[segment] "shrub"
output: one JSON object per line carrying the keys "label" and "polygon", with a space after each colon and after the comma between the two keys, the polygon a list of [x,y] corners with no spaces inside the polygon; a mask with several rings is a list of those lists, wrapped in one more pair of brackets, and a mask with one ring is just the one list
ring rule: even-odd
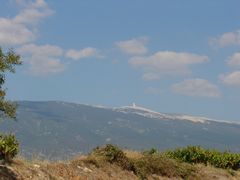
{"label": "shrub", "polygon": [[4,163],[7,162],[11,162],[12,160],[17,154],[19,150],[19,144],[14,135],[10,134],[9,135],[5,135],[1,134],[0,137],[0,161],[1,159]]}
{"label": "shrub", "polygon": [[176,149],[173,151],[169,151],[166,153],[168,157],[180,160],[184,162],[193,163],[202,163],[206,164],[207,163],[206,154],[205,150],[198,146],[189,146],[186,148],[180,148]]}
{"label": "shrub", "polygon": [[107,162],[114,164],[116,164],[122,167],[123,169],[130,170],[134,171],[134,168],[132,163],[122,150],[116,146],[109,144],[105,145],[107,146],[102,147],[98,147],[93,150],[92,155],[99,156],[103,157]]}
{"label": "shrub", "polygon": [[173,151],[170,151],[166,152],[166,155],[171,158],[177,159],[184,162],[193,163],[197,163],[210,164],[216,167],[220,168],[229,169],[233,169],[235,170],[240,169],[240,154],[233,153],[227,152],[222,152],[224,153],[214,150],[207,150],[202,148],[198,146],[189,146],[185,148],[180,148]]}
{"label": "shrub", "polygon": [[[170,159],[163,154],[158,153],[154,151],[154,153],[148,153],[144,152],[142,158],[138,159],[134,161],[135,173],[140,179],[146,179],[148,175],[154,174],[162,176],[170,177],[171,178],[176,177],[180,177],[185,179],[190,176],[194,176],[195,169],[190,165],[182,163],[180,163],[172,159]],[[152,152],[151,150],[148,152]]]}
{"label": "shrub", "polygon": [[147,150],[142,153],[145,155],[152,155],[158,153],[158,150],[156,148],[152,148],[149,150]]}
{"label": "shrub", "polygon": [[139,152],[139,156],[130,158],[118,147],[110,144],[108,144],[102,147],[98,147],[93,150],[88,157],[87,162],[91,163],[97,166],[97,167],[102,166],[104,162],[108,162],[117,165],[126,170],[131,171],[141,179],[146,179],[150,175],[154,174],[162,176],[173,177],[181,177],[186,179],[187,177],[194,176],[195,169],[192,165],[185,163],[180,163],[175,160],[171,159],[164,154],[157,151],[157,149],[151,149],[140,154]]}

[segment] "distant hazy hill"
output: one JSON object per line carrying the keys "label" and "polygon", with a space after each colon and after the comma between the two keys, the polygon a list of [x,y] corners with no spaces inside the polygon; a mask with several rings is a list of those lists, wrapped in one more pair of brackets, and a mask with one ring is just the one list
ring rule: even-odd
{"label": "distant hazy hill", "polygon": [[116,144],[124,148],[142,150],[148,148],[155,147],[163,150],[166,149],[189,145],[200,145],[204,147],[215,148],[222,150],[228,150],[240,152],[240,124],[227,122],[222,122],[201,117],[196,117],[184,115],[166,114],[155,112],[135,105],[117,108],[108,108],[70,103],[60,102],[31,102],[23,101],[19,103],[17,115],[18,119],[17,122],[11,121],[3,121],[0,125],[0,131],[9,131],[15,133],[21,143],[22,153],[26,157],[34,155],[41,156],[48,158],[61,159],[77,154],[87,152],[98,145],[109,143]]}

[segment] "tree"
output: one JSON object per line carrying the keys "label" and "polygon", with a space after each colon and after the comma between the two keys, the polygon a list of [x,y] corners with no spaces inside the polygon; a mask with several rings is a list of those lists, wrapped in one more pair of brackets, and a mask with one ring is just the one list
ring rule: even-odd
{"label": "tree", "polygon": [[[16,54],[13,50],[9,50],[8,52],[4,53],[0,46],[0,118],[8,118],[15,119],[16,117],[16,104],[9,101],[5,99],[6,94],[6,90],[2,88],[5,82],[5,75],[7,72],[14,73],[15,71],[15,66],[21,64],[20,57],[20,56]],[[12,160],[17,154],[19,150],[19,144],[17,140],[14,135],[10,134],[0,134],[0,163],[2,160],[2,163],[11,162]]]}
{"label": "tree", "polygon": [[5,54],[0,46],[0,118],[10,118],[15,119],[16,117],[16,104],[9,101],[5,99],[6,91],[7,90],[3,88],[3,86],[5,82],[5,75],[7,72],[14,73],[15,71],[15,67],[16,65],[20,65],[22,63],[20,59],[20,56],[16,54],[13,50],[10,50],[7,52]]}

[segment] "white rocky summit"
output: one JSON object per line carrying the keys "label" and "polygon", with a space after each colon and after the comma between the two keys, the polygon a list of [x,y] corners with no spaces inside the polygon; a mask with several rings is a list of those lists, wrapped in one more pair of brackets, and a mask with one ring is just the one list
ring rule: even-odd
{"label": "white rocky summit", "polygon": [[182,114],[175,114],[161,113],[136,105],[136,103],[134,103],[130,106],[126,106],[113,108],[114,111],[125,113],[131,113],[140,115],[145,117],[152,118],[170,120],[181,120],[190,121],[196,123],[205,123],[218,122],[228,123],[235,124],[236,122],[225,121],[219,120],[214,119],[205,117],[198,116],[194,116]]}

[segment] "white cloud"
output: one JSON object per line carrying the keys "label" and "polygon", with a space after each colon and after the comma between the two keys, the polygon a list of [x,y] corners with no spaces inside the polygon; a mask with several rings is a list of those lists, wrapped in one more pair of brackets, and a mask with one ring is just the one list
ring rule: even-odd
{"label": "white cloud", "polygon": [[101,56],[98,50],[94,48],[90,47],[88,47],[80,50],[76,50],[72,49],[67,51],[65,55],[68,58],[75,59],[73,60],[78,60],[84,58],[93,57],[97,57],[97,58],[101,57]]}
{"label": "white cloud", "polygon": [[36,24],[42,19],[53,14],[54,12],[54,11],[50,9],[44,0],[35,0],[37,1],[28,3],[26,7],[17,15],[13,18],[13,21],[16,23],[29,25],[34,24]]}
{"label": "white cloud", "polygon": [[25,61],[29,65],[29,69],[33,74],[40,75],[44,75],[58,73],[65,69],[65,65],[61,62],[60,58],[63,54],[63,50],[60,47],[48,45],[40,46],[33,44],[25,44],[31,42],[32,42],[36,39],[37,35],[37,23],[44,18],[53,14],[53,11],[48,7],[47,3],[43,0],[17,0],[15,1],[19,6],[20,4],[22,9],[15,17],[9,18],[0,18],[0,44],[7,46],[22,45],[17,49],[17,53],[21,55]]}
{"label": "white cloud", "polygon": [[30,25],[31,24],[37,24],[41,19],[51,15],[53,14],[53,11],[47,8],[43,8],[42,10],[34,8],[27,8],[29,9],[25,9],[16,16],[13,20],[14,23]]}
{"label": "white cloud", "polygon": [[160,79],[160,75],[158,73],[154,73],[148,72],[150,73],[144,73],[142,77],[142,79],[147,81],[158,80]]}
{"label": "white cloud", "polygon": [[41,8],[46,7],[48,6],[46,2],[44,1],[46,0],[33,0],[35,1],[31,0],[15,0],[15,2],[19,5],[27,7],[34,7]]}
{"label": "white cloud", "polygon": [[16,4],[21,6],[22,7],[27,7],[40,8],[44,8],[48,7],[47,2],[46,4],[45,0],[10,0],[11,2],[16,3]]}
{"label": "white cloud", "polygon": [[234,54],[229,58],[227,62],[230,67],[235,68],[240,68],[240,53],[236,53]]}
{"label": "white cloud", "polygon": [[4,18],[0,18],[0,44],[3,45],[14,45],[23,44],[34,40],[35,39],[35,35],[30,29],[23,25],[18,23],[16,23],[11,20]]}
{"label": "white cloud", "polygon": [[34,2],[28,2],[26,7],[18,14],[15,17],[11,18],[0,18],[0,44],[10,46],[15,45],[19,45],[31,42],[35,39],[37,35],[36,26],[39,21],[40,20],[45,17],[50,16],[53,12],[51,9],[50,10],[44,0],[37,0]]}
{"label": "white cloud", "polygon": [[29,68],[30,72],[36,75],[45,75],[58,73],[64,71],[65,67],[65,65],[60,59],[63,55],[63,51],[60,47],[56,46],[48,45],[39,46],[34,44],[29,44],[21,47],[17,49],[17,53],[18,53],[24,56],[24,58],[30,66]]}
{"label": "white cloud", "polygon": [[40,46],[33,44],[27,44],[29,45],[25,45],[17,49],[18,52],[25,55],[32,55],[32,54],[36,55],[40,55],[55,56],[62,56],[63,52],[63,51],[60,47],[51,45],[46,45]]}
{"label": "white cloud", "polygon": [[145,46],[147,42],[147,38],[139,38],[137,39],[132,39],[125,41],[116,42],[117,47],[124,53],[126,54],[133,55],[141,55],[146,54],[148,50],[146,46]]}
{"label": "white cloud", "polygon": [[240,71],[236,71],[225,75],[222,75],[221,74],[220,79],[225,85],[234,86],[240,86]]}
{"label": "white cloud", "polygon": [[44,8],[48,7],[47,2],[46,4],[45,0],[36,0],[33,4],[32,2],[32,6],[38,8]]}
{"label": "white cloud", "polygon": [[204,79],[200,79],[196,78],[198,79],[191,79],[185,80],[182,82],[172,85],[172,87],[171,88],[174,93],[187,96],[198,97],[205,97],[216,98],[221,96],[220,90],[219,90],[217,86]]}
{"label": "white cloud", "polygon": [[232,32],[228,32],[223,34],[220,36],[216,38],[211,38],[209,42],[210,44],[211,45],[215,47],[226,47],[232,45],[240,45],[240,30],[239,30]]}
{"label": "white cloud", "polygon": [[196,64],[200,64],[208,61],[208,57],[203,55],[198,55],[189,53],[179,52],[181,53],[169,51],[160,51],[150,56],[142,57],[134,57],[129,60],[129,65],[130,63],[133,67],[142,69],[144,72],[143,79],[148,80],[153,80],[160,79],[162,76],[167,75],[186,75],[191,73],[190,66]]}
{"label": "white cloud", "polygon": [[29,69],[32,74],[37,75],[43,75],[56,74],[64,71],[65,70],[65,66],[61,61],[60,59],[56,58],[52,58],[45,56],[32,56],[29,62],[30,66],[30,68]]}

